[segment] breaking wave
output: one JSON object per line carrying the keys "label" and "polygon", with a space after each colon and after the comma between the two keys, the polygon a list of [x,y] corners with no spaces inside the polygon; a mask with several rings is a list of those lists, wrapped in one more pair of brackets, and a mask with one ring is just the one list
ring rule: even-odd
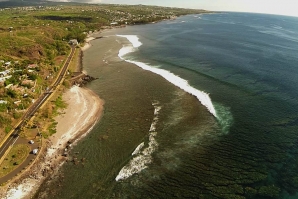
{"label": "breaking wave", "polygon": [[128,60],[124,59],[124,55],[133,52],[139,47],[143,44],[139,41],[139,38],[135,35],[117,35],[117,36],[126,38],[131,42],[132,46],[130,45],[124,45],[122,49],[120,49],[118,56],[123,60],[130,63],[134,64],[142,68],[142,69],[150,71],[157,74],[161,76],[176,86],[193,95],[197,97],[197,98],[201,103],[203,105],[208,109],[210,113],[217,117],[216,111],[213,105],[210,97],[209,94],[203,91],[198,90],[191,86],[189,84],[187,80],[183,79],[176,75],[166,70],[154,67],[151,66],[145,63],[136,61]]}
{"label": "breaking wave", "polygon": [[119,173],[115,179],[117,181],[124,180],[128,178],[134,174],[141,172],[142,170],[147,168],[148,166],[152,161],[152,153],[157,149],[158,145],[158,144],[155,138],[157,134],[156,130],[156,126],[158,122],[158,118],[159,112],[161,108],[158,103],[153,103],[154,108],[155,108],[153,121],[150,128],[149,133],[149,140],[148,145],[147,147],[143,149],[144,145],[145,146],[144,142],[137,146],[133,153],[132,152],[133,159],[125,166],[121,169]]}

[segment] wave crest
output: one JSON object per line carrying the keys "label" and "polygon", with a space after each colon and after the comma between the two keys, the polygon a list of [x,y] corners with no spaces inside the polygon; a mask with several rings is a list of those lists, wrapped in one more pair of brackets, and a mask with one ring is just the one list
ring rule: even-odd
{"label": "wave crest", "polygon": [[129,163],[121,169],[119,173],[115,179],[117,181],[124,180],[137,173],[141,172],[142,170],[147,168],[148,166],[152,161],[152,153],[157,149],[158,145],[158,144],[155,138],[157,134],[156,129],[156,125],[158,121],[158,115],[161,108],[158,104],[159,103],[153,103],[154,109],[155,107],[153,121],[150,128],[149,132],[149,140],[148,147],[147,147],[142,150],[144,146],[144,142],[137,146],[133,153],[132,152],[133,159],[129,161]]}
{"label": "wave crest", "polygon": [[203,105],[207,108],[210,113],[217,117],[216,111],[213,105],[210,97],[209,94],[203,91],[198,90],[191,86],[189,84],[187,80],[183,79],[176,75],[166,70],[154,67],[151,66],[145,63],[136,61],[128,60],[124,59],[124,56],[129,53],[134,52],[137,48],[141,46],[142,44],[143,43],[139,42],[139,38],[135,35],[116,35],[118,36],[127,38],[131,43],[133,45],[126,45],[121,49],[120,50],[118,55],[121,59],[138,66],[145,70],[147,70],[157,74],[161,76],[176,86],[189,93],[195,96],[201,103]]}

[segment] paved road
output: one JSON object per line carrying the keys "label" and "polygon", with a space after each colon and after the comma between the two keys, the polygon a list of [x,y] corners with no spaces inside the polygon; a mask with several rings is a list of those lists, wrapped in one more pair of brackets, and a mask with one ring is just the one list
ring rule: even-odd
{"label": "paved road", "polygon": [[[73,46],[71,50],[71,53],[60,72],[58,77],[51,87],[48,88],[47,91],[42,94],[27,111],[24,115],[22,120],[19,124],[14,130],[10,137],[6,140],[0,148],[0,159],[5,153],[9,147],[10,146],[15,144],[19,138],[19,134],[20,134],[22,128],[26,126],[26,121],[29,121],[31,118],[36,112],[51,95],[56,88],[61,82],[67,70],[69,64],[73,56],[75,51],[75,47]],[[5,176],[2,178],[0,178],[0,182],[1,184]],[[27,157],[30,158],[31,156]]]}
{"label": "paved road", "polygon": [[[0,178],[0,184],[6,182],[11,179],[23,170],[23,168],[28,167],[26,166],[30,165],[31,161],[33,161],[36,156],[37,155],[33,155],[35,154],[30,153],[26,160],[20,164],[17,168],[8,174]],[[30,146],[31,152],[34,149],[38,148],[39,144],[38,143],[30,144],[29,146],[28,140],[23,138],[19,138],[15,143],[16,144],[21,144],[28,143],[29,148]]]}

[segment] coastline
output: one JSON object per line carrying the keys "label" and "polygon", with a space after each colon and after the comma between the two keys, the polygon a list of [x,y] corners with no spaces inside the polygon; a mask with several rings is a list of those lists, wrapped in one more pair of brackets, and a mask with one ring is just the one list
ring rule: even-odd
{"label": "coastline", "polygon": [[[195,97],[174,85],[161,76],[141,68],[135,64],[127,62],[119,57],[119,51],[123,51],[124,47],[132,46],[130,42],[125,38],[118,37],[119,32],[111,30],[101,34],[103,38],[91,42],[93,46],[84,56],[84,63],[86,72],[101,80],[90,83],[90,88],[105,100],[105,114],[99,124],[89,137],[78,144],[76,150],[81,152],[75,156],[79,160],[84,160],[84,162],[76,164],[72,162],[63,165],[63,169],[53,178],[46,180],[33,198],[68,198],[72,196],[76,198],[114,198],[114,193],[125,188],[125,183],[117,182],[127,176],[137,175],[134,171],[139,172],[147,177],[149,170],[141,172],[143,168],[156,166],[162,160],[155,160],[153,156],[158,155],[161,146],[171,148],[171,139],[180,138],[182,129],[174,131],[175,127],[181,122],[185,126],[196,126],[199,120],[201,130],[206,129],[206,125],[214,124],[215,120],[206,109]],[[154,147],[158,147],[152,156],[148,152],[144,157],[139,155],[144,151],[151,151]],[[134,156],[131,155],[142,142],[145,146]],[[180,117],[181,110],[183,118],[173,122],[173,118]],[[136,191],[132,185],[131,190],[124,189],[130,193]],[[172,131],[176,132],[176,136],[170,136]],[[163,126],[168,121],[169,126]],[[186,112],[188,116],[183,119]],[[155,141],[154,136],[159,137]],[[166,142],[170,145],[162,145]],[[135,156],[139,161],[135,161]]]}
{"label": "coastline", "polygon": [[[137,173],[143,169],[158,164],[158,162],[153,161],[152,156],[146,152],[145,159],[138,155],[137,159],[141,161],[134,161],[132,154],[141,143],[145,145],[144,150],[147,151],[154,148],[146,146],[162,146],[162,142],[172,143],[167,135],[172,135],[172,130],[182,121],[184,126],[194,126],[196,129],[197,121],[201,121],[200,130],[206,129],[206,125],[214,124],[215,120],[206,109],[205,107],[201,105],[195,97],[174,85],[163,77],[152,72],[144,69],[135,64],[122,59],[119,54],[132,45],[130,41],[125,38],[118,37],[119,32],[113,30],[99,33],[103,38],[91,42],[92,47],[84,56],[84,70],[101,80],[92,82],[89,87],[105,100],[105,116],[88,137],[78,144],[75,149],[79,152],[75,157],[81,162],[71,162],[65,163],[59,173],[53,175],[45,181],[38,190],[34,198],[69,198],[69,196],[91,198],[97,196],[97,198],[109,198],[113,197],[116,190],[123,188],[122,183],[116,182],[127,176],[122,173],[133,175],[136,168],[140,169]],[[180,110],[183,110],[182,116],[187,113],[188,117],[182,120],[178,119],[172,123],[173,118],[180,117]],[[180,130],[176,130],[176,135],[173,139],[181,136]],[[170,121],[168,126],[164,126],[164,121]],[[160,115],[155,106],[161,107]],[[154,136],[158,136],[160,139],[154,142]],[[147,171],[141,172],[146,176]],[[191,108],[188,104],[194,104]],[[158,153],[160,149],[157,149],[155,153]],[[121,172],[124,167],[125,172]],[[177,107],[181,107],[177,111]],[[95,37],[98,35],[91,35]]]}
{"label": "coastline", "polygon": [[[34,170],[30,172],[32,173],[37,172],[33,177],[30,174],[26,173],[20,178],[23,178],[20,183],[13,183],[6,189],[9,190],[4,198],[31,198],[38,189],[41,184],[48,178],[42,175],[45,169],[51,173],[47,175],[54,174],[62,166],[66,159],[61,157],[61,155],[64,150],[66,145],[69,140],[79,139],[85,136],[93,127],[96,122],[101,118],[103,110],[103,106],[104,102],[94,93],[89,89],[74,87],[73,91],[69,90],[67,92],[73,92],[86,98],[90,99],[94,97],[94,101],[96,101],[99,103],[99,107],[94,108],[87,108],[83,102],[77,99],[72,98],[68,96],[66,99],[67,102],[72,101],[77,101],[77,107],[85,107],[89,110],[93,110],[91,114],[89,111],[89,115],[93,115],[88,122],[82,122],[79,120],[81,125],[75,133],[74,129],[76,129],[71,125],[76,122],[69,122],[70,118],[66,115],[70,112],[69,116],[75,116],[72,111],[74,110],[78,112],[78,109],[68,110],[69,106],[65,111],[65,115],[61,115],[56,118],[59,122],[57,128],[57,133],[53,135],[47,143],[47,150],[45,153],[46,157],[41,158],[32,166]],[[86,39],[86,43],[84,47],[81,47],[82,51],[84,51],[91,47],[90,41],[97,39],[91,36]],[[79,118],[84,118],[84,116],[80,114]],[[63,127],[59,128],[59,124],[63,124]],[[67,125],[63,122],[63,120],[67,121]],[[64,93],[63,98],[68,94]],[[41,163],[41,166],[36,164]],[[125,63],[130,65],[132,63]],[[96,113],[93,111],[97,109]],[[51,168],[56,167],[55,170]],[[94,104],[92,103],[86,103],[89,104]]]}
{"label": "coastline", "polygon": [[[63,99],[68,105],[66,109],[60,110],[60,114],[54,118],[58,122],[57,127],[57,132],[45,141],[43,149],[39,153],[39,155],[31,166],[20,175],[4,186],[0,188],[0,198],[10,199],[31,198],[35,193],[43,182],[52,174],[58,171],[59,169],[67,159],[66,157],[62,156],[68,143],[70,142],[74,144],[89,133],[97,122],[102,118],[104,101],[98,97],[99,96],[90,89],[74,86],[63,93]],[[81,48],[82,52],[86,50],[92,45],[88,42],[96,38],[88,37],[84,46]]]}
{"label": "coastline", "polygon": [[[18,183],[11,183],[6,190],[8,190],[4,197],[4,198],[8,199],[31,198],[39,188],[42,183],[49,178],[51,174],[55,175],[66,160],[62,155],[68,141],[82,138],[92,129],[94,124],[101,118],[103,110],[102,106],[104,103],[97,95],[90,90],[85,88],[79,88],[77,87],[74,92],[81,93],[77,95],[85,96],[87,98],[97,97],[101,108],[87,123],[79,121],[78,123],[82,124],[81,129],[79,129],[75,132],[70,129],[75,129],[72,125],[74,123],[65,122],[68,123],[59,129],[59,124],[66,124],[62,120],[69,121],[70,119],[65,115],[61,115],[59,121],[57,128],[57,132],[48,140],[45,155],[47,156],[38,160],[37,163],[32,166],[33,168],[31,172],[22,174],[20,182]],[[118,57],[118,53],[122,46],[117,42],[116,51],[112,50],[107,53],[116,54],[112,56],[108,55],[111,62],[119,63],[126,66],[134,66],[130,70],[136,71],[143,75],[149,76],[156,81],[156,74],[149,73],[134,64],[122,60]],[[95,33],[86,38],[86,43],[81,49],[83,52],[92,46],[90,41],[98,39],[94,35],[102,35],[103,33],[107,34],[112,29],[108,29],[103,31]],[[150,112],[146,121],[149,125],[151,118],[151,113],[150,109],[153,109],[152,102],[150,98],[151,103],[146,105],[149,105],[146,111]],[[69,111],[71,116],[76,115],[70,110],[68,106],[65,112]],[[105,59],[102,59],[103,65],[109,64]],[[72,102],[80,101],[74,98]],[[94,111],[95,108],[86,109]],[[163,82],[163,78],[157,77]],[[79,105],[78,102],[77,107],[85,107]],[[87,93],[82,94],[84,89]],[[71,130],[69,131],[65,129],[67,127]],[[63,97],[64,99],[66,94],[64,92]],[[130,44],[126,40],[124,43]],[[78,109],[74,109],[72,110],[78,111]],[[90,111],[88,115],[92,115]],[[46,176],[42,175],[46,172]],[[79,117],[84,119],[84,116]],[[32,177],[32,172],[35,175]],[[1,199],[4,196],[0,195]],[[72,100],[68,99],[67,102]],[[84,103],[80,104],[84,106]],[[87,104],[93,104],[92,102]],[[89,122],[92,120],[93,118],[93,122]],[[129,129],[130,132],[133,129]],[[143,135],[139,136],[143,138]],[[71,92],[70,90],[66,92]],[[102,56],[106,57],[107,55]],[[66,131],[66,134],[63,133]],[[40,165],[36,164],[40,163]]]}
{"label": "coastline", "polygon": [[95,93],[88,89],[74,86],[63,95],[63,99],[68,103],[68,107],[64,111],[64,113],[56,117],[55,120],[59,121],[57,127],[57,133],[52,136],[47,140],[45,152],[41,156],[35,163],[30,170],[22,176],[19,183],[13,183],[7,187],[7,192],[6,196],[2,196],[2,198],[10,199],[31,198],[42,183],[46,178],[57,171],[63,164],[67,158],[62,156],[64,150],[69,140],[75,141],[79,140],[87,134],[101,117],[103,112],[103,105],[104,103]]}
{"label": "coastline", "polygon": [[[75,142],[72,144],[74,144],[89,133],[97,122],[100,120],[103,114],[103,106],[105,102],[95,93],[92,90],[75,86],[64,92],[62,98],[68,105],[66,109],[60,111],[62,113],[54,118],[58,122],[57,127],[57,132],[45,141],[46,142],[38,155],[42,157],[37,157],[32,165],[25,171],[2,187],[0,187],[0,198],[11,199],[21,199],[19,198],[27,199],[32,198],[41,185],[49,176],[51,174],[57,173],[63,164],[68,159],[62,155],[69,141]],[[99,38],[92,36],[100,34],[109,30],[109,29],[89,35],[86,39],[84,44],[81,48],[80,58],[82,63],[83,53],[92,46],[90,42]],[[78,120],[73,121],[74,116]],[[79,67],[78,70],[82,70],[84,69]]]}
{"label": "coastline", "polygon": [[93,39],[97,39],[91,36],[89,38],[89,36],[85,39],[85,43],[83,47],[81,47],[81,50],[84,51],[91,47],[90,41],[95,40]]}

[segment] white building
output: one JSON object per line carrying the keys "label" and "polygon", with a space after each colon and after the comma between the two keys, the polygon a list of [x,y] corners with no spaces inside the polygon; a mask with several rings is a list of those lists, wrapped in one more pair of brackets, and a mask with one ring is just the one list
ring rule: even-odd
{"label": "white building", "polygon": [[71,45],[78,45],[79,44],[77,40],[78,39],[71,39],[68,43]]}
{"label": "white building", "polygon": [[7,104],[7,101],[1,100],[0,99],[0,104]]}

